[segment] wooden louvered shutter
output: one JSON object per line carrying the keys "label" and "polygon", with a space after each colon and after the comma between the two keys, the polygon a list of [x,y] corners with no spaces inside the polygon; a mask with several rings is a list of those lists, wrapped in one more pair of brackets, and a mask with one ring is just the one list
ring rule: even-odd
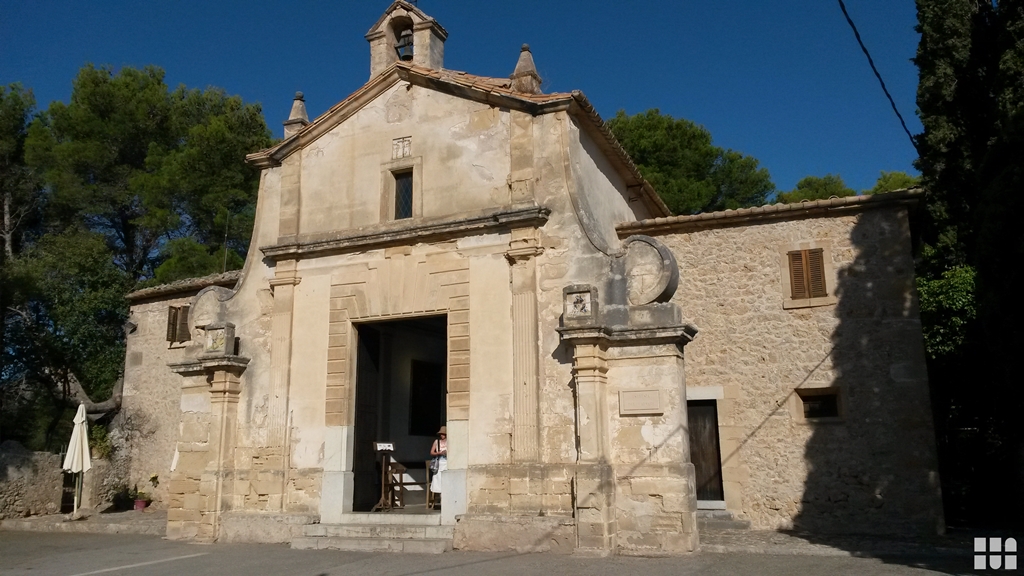
{"label": "wooden louvered shutter", "polygon": [[178,309],[175,307],[168,307],[168,314],[166,340],[169,342],[176,342],[176,335],[178,324]]}
{"label": "wooden louvered shutter", "polygon": [[809,293],[810,298],[826,297],[827,293],[824,270],[823,249],[819,248],[805,251],[806,257],[807,274]]}
{"label": "wooden louvered shutter", "polygon": [[788,253],[791,290],[791,298],[795,300],[808,298],[806,261],[805,251],[792,251]]}
{"label": "wooden louvered shutter", "polygon": [[179,308],[178,317],[178,321],[176,337],[178,342],[191,341],[191,335],[188,326],[189,306],[183,306]]}

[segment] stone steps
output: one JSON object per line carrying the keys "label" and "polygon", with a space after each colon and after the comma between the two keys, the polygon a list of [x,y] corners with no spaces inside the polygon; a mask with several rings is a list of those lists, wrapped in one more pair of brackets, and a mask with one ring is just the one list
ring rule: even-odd
{"label": "stone steps", "polygon": [[296,549],[326,549],[348,551],[381,552],[400,552],[426,554],[440,554],[452,549],[452,539],[424,539],[345,537],[303,537],[292,539],[291,548]]}
{"label": "stone steps", "polygon": [[427,525],[377,524],[314,524],[303,527],[303,537],[376,538],[405,539],[452,539],[455,526]]}
{"label": "stone steps", "polygon": [[697,526],[699,531],[740,530],[749,530],[751,525],[750,521],[735,518],[732,512],[724,510],[699,510],[697,513]]}
{"label": "stone steps", "polygon": [[337,524],[311,524],[303,527],[303,536],[291,539],[291,548],[296,549],[328,549],[348,551],[401,552],[428,554],[438,554],[452,549],[454,526],[440,526],[440,515],[364,515],[372,518],[372,524],[358,514],[353,514],[351,519],[364,522]]}

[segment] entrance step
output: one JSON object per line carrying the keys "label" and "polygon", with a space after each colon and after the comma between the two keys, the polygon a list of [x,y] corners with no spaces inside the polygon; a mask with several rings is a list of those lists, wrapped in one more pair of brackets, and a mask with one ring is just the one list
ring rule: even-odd
{"label": "entrance step", "polygon": [[[303,527],[303,537],[291,539],[291,547],[295,549],[328,549],[350,551],[403,552],[420,553],[442,553],[452,549],[454,526],[441,526],[437,516],[435,522],[428,524],[419,519],[416,523],[378,522],[385,519],[403,518],[399,515],[372,515],[375,523],[327,524],[316,524]],[[423,516],[406,515],[404,518],[431,518]]]}
{"label": "entrance step", "polygon": [[326,549],[348,551],[383,552],[401,552],[425,554],[440,554],[452,549],[452,539],[408,539],[374,538],[315,537],[309,538],[297,538],[292,540],[291,545],[292,549]]}
{"label": "entrance step", "polygon": [[419,514],[387,513],[366,513],[354,512],[342,514],[339,522],[330,525],[362,524],[373,525],[382,525],[386,524],[391,525],[412,525],[425,526],[430,525],[437,526],[441,525],[441,513]]}
{"label": "entrance step", "polygon": [[725,510],[697,510],[697,523],[699,531],[708,530],[712,531],[725,530],[749,530],[751,525],[749,520],[737,519],[732,512]]}

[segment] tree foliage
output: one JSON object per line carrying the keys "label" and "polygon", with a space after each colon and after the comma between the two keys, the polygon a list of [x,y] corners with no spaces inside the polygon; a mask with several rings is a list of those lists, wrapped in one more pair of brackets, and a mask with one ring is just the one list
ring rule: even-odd
{"label": "tree foliage", "polygon": [[713,145],[710,131],[687,120],[661,114],[657,108],[630,116],[621,110],[606,124],[636,163],[641,173],[653,186],[674,214],[685,214],[762,205],[775,190],[770,174],[755,158]]}
{"label": "tree foliage", "polygon": [[[926,191],[925,214],[920,235],[924,247],[918,268],[925,332],[932,335],[930,369],[940,437],[940,454],[951,477],[942,482],[956,498],[947,501],[947,516],[961,522],[985,522],[982,503],[991,492],[1014,495],[1001,503],[1001,517],[1019,518],[1024,509],[1024,441],[1018,419],[1024,403],[1017,372],[1011,361],[1024,344],[1016,269],[1024,256],[1024,242],[1017,221],[1024,206],[1024,166],[1020,161],[1024,154],[1024,6],[1019,0],[994,2],[985,0],[917,0],[920,42],[915,62],[919,69],[918,106],[924,132],[916,138],[920,154],[918,164]],[[972,442],[960,441],[962,430],[975,430]]]}
{"label": "tree foliage", "polygon": [[[227,247],[240,258],[245,253],[252,225],[259,171],[244,164],[244,155],[272,143],[258,105],[246,104],[218,89],[192,90],[181,87],[171,92],[163,81],[164,72],[152,66],[143,70],[124,68],[115,75],[112,69],[89,66],[82,69],[75,81],[70,104],[56,102],[32,124],[26,145],[28,163],[44,174],[49,190],[49,224],[60,229],[81,222],[90,230],[103,233],[118,265],[135,281],[154,277],[157,267],[168,259],[195,256],[197,250],[179,250],[172,255],[167,241],[192,242],[212,253],[221,250],[227,230]],[[170,268],[194,271],[195,263]]]}
{"label": "tree foliage", "polygon": [[920,185],[921,181],[920,177],[910,175],[905,172],[899,171],[881,171],[880,176],[873,187],[871,189],[862,191],[865,195],[885,193],[912,188]]}
{"label": "tree foliage", "polygon": [[808,200],[819,200],[834,197],[842,197],[856,195],[855,191],[847,187],[839,175],[827,174],[823,177],[808,176],[800,180],[792,191],[778,194],[778,200],[783,203],[793,203]]}
{"label": "tree foliage", "polygon": [[159,68],[113,70],[87,65],[75,78],[69,103],[55,102],[44,111],[36,113],[30,93],[15,84],[0,91],[0,189],[4,193],[5,251],[1,263],[3,318],[0,382],[0,438],[15,437],[37,448],[57,448],[51,441],[74,412],[68,410],[68,396],[77,387],[90,396],[107,396],[124,364],[125,294],[141,284],[203,275],[241,266],[247,250],[255,211],[258,171],[244,163],[244,155],[272,144],[259,106],[225,94],[221,89],[169,89]]}

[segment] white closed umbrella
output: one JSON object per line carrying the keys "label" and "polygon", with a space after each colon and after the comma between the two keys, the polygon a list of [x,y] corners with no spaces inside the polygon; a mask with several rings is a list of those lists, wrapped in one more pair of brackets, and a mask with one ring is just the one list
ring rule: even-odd
{"label": "white closed umbrella", "polygon": [[74,419],[74,426],[71,439],[63,465],[64,470],[78,475],[76,482],[76,488],[74,504],[74,511],[76,514],[80,503],[83,474],[91,468],[91,460],[88,439],[88,430],[85,406],[80,404]]}

